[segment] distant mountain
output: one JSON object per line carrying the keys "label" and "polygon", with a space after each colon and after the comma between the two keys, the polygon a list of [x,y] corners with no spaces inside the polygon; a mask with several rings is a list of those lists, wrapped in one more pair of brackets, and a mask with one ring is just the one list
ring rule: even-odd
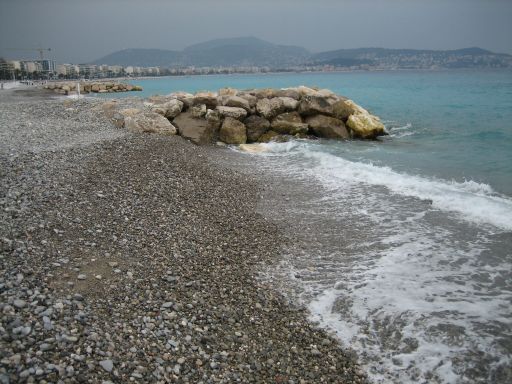
{"label": "distant mountain", "polygon": [[307,50],[301,47],[273,44],[263,40],[252,37],[240,37],[242,38],[222,39],[218,39],[190,46],[183,51],[189,61],[190,65],[201,66],[256,66],[261,67],[268,66],[274,68],[284,68],[296,65],[299,65],[308,60],[311,55]]}
{"label": "distant mountain", "polygon": [[313,54],[304,48],[296,46],[278,45],[253,37],[240,37],[238,38],[216,39],[189,46],[182,51],[176,51],[156,49],[129,49],[118,51],[94,61],[93,64],[99,64],[149,67],[153,66],[166,67],[252,67],[269,67],[273,69],[309,68],[318,69],[324,67],[362,69],[422,69],[445,68],[512,68],[512,55],[498,54],[476,47],[445,51],[431,50],[371,48],[341,49]]}
{"label": "distant mountain", "polygon": [[185,52],[194,52],[219,48],[227,46],[240,46],[263,47],[271,47],[275,45],[271,43],[254,37],[238,37],[236,38],[232,38],[216,39],[192,45],[184,49]]}
{"label": "distant mountain", "polygon": [[93,64],[121,65],[126,66],[130,65],[139,66],[195,66],[199,67],[210,66],[256,66],[261,67],[268,66],[274,68],[284,68],[295,65],[300,65],[309,59],[311,55],[306,49],[299,47],[273,44],[253,37],[243,37],[228,39],[217,39],[190,46],[181,51],[173,51],[154,49],[129,49],[118,51],[94,61]]}
{"label": "distant mountain", "polygon": [[144,67],[178,65],[183,62],[184,56],[182,52],[178,51],[155,49],[124,49],[126,50],[116,51],[91,63],[99,65],[103,64],[110,65],[135,66],[139,66]]}

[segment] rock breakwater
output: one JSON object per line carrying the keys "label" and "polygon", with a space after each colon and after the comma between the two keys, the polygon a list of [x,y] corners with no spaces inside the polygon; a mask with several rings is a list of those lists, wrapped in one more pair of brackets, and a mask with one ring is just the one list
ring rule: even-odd
{"label": "rock breakwater", "polygon": [[138,91],[142,91],[142,87],[125,83],[115,82],[57,82],[55,83],[50,83],[44,86],[44,89],[52,90],[57,93],[65,95],[78,94],[78,84],[79,86],[80,93],[86,94],[93,93],[110,93],[119,92]]}
{"label": "rock breakwater", "polygon": [[195,94],[183,92],[177,92],[164,96],[153,96],[147,99],[140,109],[120,109],[120,103],[114,100],[104,103],[103,109],[108,118],[119,128],[124,127],[135,132],[151,132],[165,134],[178,134],[199,145],[214,143],[219,141],[228,144],[259,143],[273,141],[286,141],[293,137],[300,138],[321,138],[341,140],[350,139],[374,139],[387,133],[380,119],[352,101],[327,89],[317,89],[301,86],[296,88],[239,90],[225,87],[217,92],[199,92]]}

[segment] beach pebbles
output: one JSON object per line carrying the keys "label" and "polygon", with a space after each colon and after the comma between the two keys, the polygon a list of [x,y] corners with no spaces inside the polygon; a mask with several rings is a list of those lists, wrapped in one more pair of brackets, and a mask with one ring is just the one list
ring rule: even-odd
{"label": "beach pebbles", "polygon": [[93,100],[82,100],[66,105],[60,100],[16,99],[3,94],[0,98],[0,266],[0,382],[92,382],[175,382],[360,383],[366,380],[355,362],[347,356],[334,339],[308,322],[305,311],[293,307],[271,286],[256,279],[258,268],[273,261],[279,255],[281,239],[278,229],[254,212],[259,186],[254,181],[224,168],[209,158],[209,152],[226,150],[192,145],[181,138],[128,133],[112,126],[95,108],[100,102]]}

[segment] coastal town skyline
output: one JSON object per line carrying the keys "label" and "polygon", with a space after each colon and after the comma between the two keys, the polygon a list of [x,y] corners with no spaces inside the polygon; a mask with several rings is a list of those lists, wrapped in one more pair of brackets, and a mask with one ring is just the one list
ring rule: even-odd
{"label": "coastal town skyline", "polygon": [[512,34],[512,3],[506,1],[456,0],[449,2],[432,1],[428,2],[390,0],[386,1],[373,0],[336,2],[327,0],[312,3],[300,2],[300,6],[294,6],[295,2],[285,1],[273,2],[265,1],[254,4],[244,1],[238,2],[223,0],[214,4],[205,0],[190,2],[179,1],[170,3],[159,1],[144,2],[107,0],[102,3],[53,0],[37,1],[23,0],[19,1],[1,0],[4,17],[0,26],[0,57],[15,59],[37,59],[37,48],[52,49],[45,56],[60,63],[87,63],[118,50],[130,48],[151,48],[180,50],[189,45],[212,38],[229,38],[239,36],[254,36],[277,44],[302,46],[313,53],[343,48],[378,47],[384,48],[446,50],[478,46],[499,53],[512,53],[512,43],[508,37]]}
{"label": "coastal town skyline", "polygon": [[512,68],[512,55],[494,53],[477,47],[446,51],[412,50],[399,50],[376,48],[368,48],[348,50],[336,50],[312,54],[303,48],[291,46],[280,46],[252,37],[239,37],[241,38],[212,40],[191,46],[182,51],[172,51],[148,49],[131,49],[114,52],[91,63],[59,63],[53,60],[43,58],[43,50],[37,50],[40,54],[40,60],[6,60],[0,57],[0,79],[20,79],[24,80],[43,79],[96,79],[100,78],[229,74],[236,73],[303,72],[369,71],[477,69],[499,69]]}

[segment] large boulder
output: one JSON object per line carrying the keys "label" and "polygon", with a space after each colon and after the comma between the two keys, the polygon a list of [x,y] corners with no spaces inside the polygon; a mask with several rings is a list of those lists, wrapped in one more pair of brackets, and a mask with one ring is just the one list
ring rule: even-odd
{"label": "large boulder", "polygon": [[317,90],[309,87],[304,86],[300,86],[298,87],[294,87],[285,89],[289,92],[296,92],[299,94],[299,98],[306,96],[320,96]]}
{"label": "large boulder", "polygon": [[220,96],[235,96],[237,95],[239,91],[236,89],[228,87],[224,88],[219,89],[218,94]]}
{"label": "large boulder", "polygon": [[282,102],[285,109],[285,110],[290,111],[292,111],[296,110],[299,104],[299,101],[293,98],[287,97],[279,97],[279,98]]}
{"label": "large boulder", "polygon": [[191,140],[194,144],[203,145],[210,144],[215,142],[218,134],[218,127],[208,121],[209,120],[194,118],[190,112],[184,112],[177,116],[173,121],[177,128],[180,135],[185,138]]}
{"label": "large boulder", "polygon": [[227,144],[243,144],[247,142],[246,128],[244,124],[238,120],[234,118],[230,117],[226,117],[220,129],[219,135],[219,139],[223,142]]}
{"label": "large boulder", "polygon": [[224,106],[218,106],[216,109],[222,116],[234,118],[239,120],[245,118],[247,115],[247,111],[243,108]]}
{"label": "large boulder", "polygon": [[299,113],[295,111],[293,112],[284,113],[279,115],[272,121],[271,126],[272,130],[278,133],[283,134],[295,135],[296,134],[306,134],[308,131],[308,124],[304,123]]}
{"label": "large boulder", "polygon": [[269,98],[264,98],[257,101],[256,108],[257,112],[262,116],[268,119],[272,119],[279,114],[285,111],[285,108],[283,102],[280,98],[275,98],[267,99]]}
{"label": "large boulder", "polygon": [[268,88],[264,88],[260,89],[254,89],[248,92],[250,93],[259,99],[263,99],[266,98],[270,99],[276,97],[277,95],[277,91],[276,89]]}
{"label": "large boulder", "polygon": [[306,116],[314,115],[318,114],[331,115],[333,110],[331,105],[325,97],[319,96],[305,96],[301,99],[298,110],[301,115]]}
{"label": "large boulder", "polygon": [[153,95],[149,97],[148,96],[147,101],[153,104],[163,104],[169,99],[165,96],[159,95]]}
{"label": "large boulder", "polygon": [[117,113],[118,104],[116,100],[111,100],[106,102],[101,105],[101,108],[103,112],[107,118],[112,118],[112,116],[116,113]]}
{"label": "large boulder", "polygon": [[270,130],[271,131],[268,131],[259,137],[258,142],[261,143],[267,143],[278,139],[281,135],[274,131]]}
{"label": "large boulder", "polygon": [[251,109],[255,109],[258,99],[257,97],[248,93],[241,93],[237,95],[242,98],[248,102]]}
{"label": "large boulder", "polygon": [[219,129],[222,122],[222,117],[218,111],[214,110],[208,109],[205,116],[206,119],[210,124],[213,128],[214,126],[217,131]]}
{"label": "large boulder", "polygon": [[179,91],[177,92],[173,92],[167,95],[167,97],[173,99],[177,99],[181,101],[186,98],[192,98],[193,96],[193,94],[187,92]]}
{"label": "large boulder", "polygon": [[209,108],[214,109],[218,104],[217,98],[217,94],[212,92],[199,92],[195,94],[193,98],[192,105],[204,104]]}
{"label": "large boulder", "polygon": [[378,117],[372,115],[368,113],[355,113],[357,114],[350,115],[347,121],[347,125],[351,130],[354,137],[365,139],[373,139],[378,136],[385,135],[386,133],[384,126]]}
{"label": "large boulder", "polygon": [[182,110],[184,105],[183,102],[177,99],[172,99],[162,105],[165,109],[165,117],[169,119],[173,119],[174,118],[180,114]]}
{"label": "large boulder", "polygon": [[296,89],[290,88],[284,88],[286,89],[281,89],[276,91],[276,96],[279,97],[286,97],[291,98],[298,101],[301,97],[301,95]]}
{"label": "large boulder", "polygon": [[174,135],[177,133],[176,129],[166,118],[161,115],[157,113],[151,112],[143,112],[132,116],[127,116],[124,123],[126,128],[130,131],[140,133],[156,133],[166,135]]}
{"label": "large boulder", "polygon": [[368,114],[368,111],[358,105],[351,100],[347,99],[345,100],[341,99],[332,104],[333,111],[333,115],[337,118],[346,121],[350,115],[357,114]]}
{"label": "large boulder", "polygon": [[132,117],[142,112],[140,109],[136,108],[125,108],[127,109],[122,109],[118,112],[121,114],[125,117]]}
{"label": "large boulder", "polygon": [[313,133],[317,136],[322,138],[335,139],[348,139],[350,136],[342,120],[337,119],[329,116],[321,115],[315,115],[317,116],[312,116],[306,119],[306,121],[310,128]]}
{"label": "large boulder", "polygon": [[166,109],[162,104],[153,104],[155,105],[150,105],[149,107],[151,111],[159,114],[165,117]]}
{"label": "large boulder", "polygon": [[207,108],[205,104],[198,104],[191,108],[190,107],[190,112],[194,118],[201,118],[205,116],[207,112]]}
{"label": "large boulder", "polygon": [[261,135],[262,135],[269,130],[270,126],[270,122],[266,119],[260,116],[256,115],[252,115],[247,117],[243,122],[246,127],[247,133],[247,142],[257,142]]}
{"label": "large boulder", "polygon": [[316,95],[322,97],[336,99],[337,97],[337,95],[332,91],[328,89],[321,89],[316,91]]}
{"label": "large boulder", "polygon": [[223,106],[242,108],[248,111],[251,109],[249,102],[244,98],[237,96],[228,96],[223,102]]}
{"label": "large boulder", "polygon": [[178,99],[183,102],[183,107],[182,111],[183,111],[187,110],[195,105],[195,97],[193,96],[186,96]]}

